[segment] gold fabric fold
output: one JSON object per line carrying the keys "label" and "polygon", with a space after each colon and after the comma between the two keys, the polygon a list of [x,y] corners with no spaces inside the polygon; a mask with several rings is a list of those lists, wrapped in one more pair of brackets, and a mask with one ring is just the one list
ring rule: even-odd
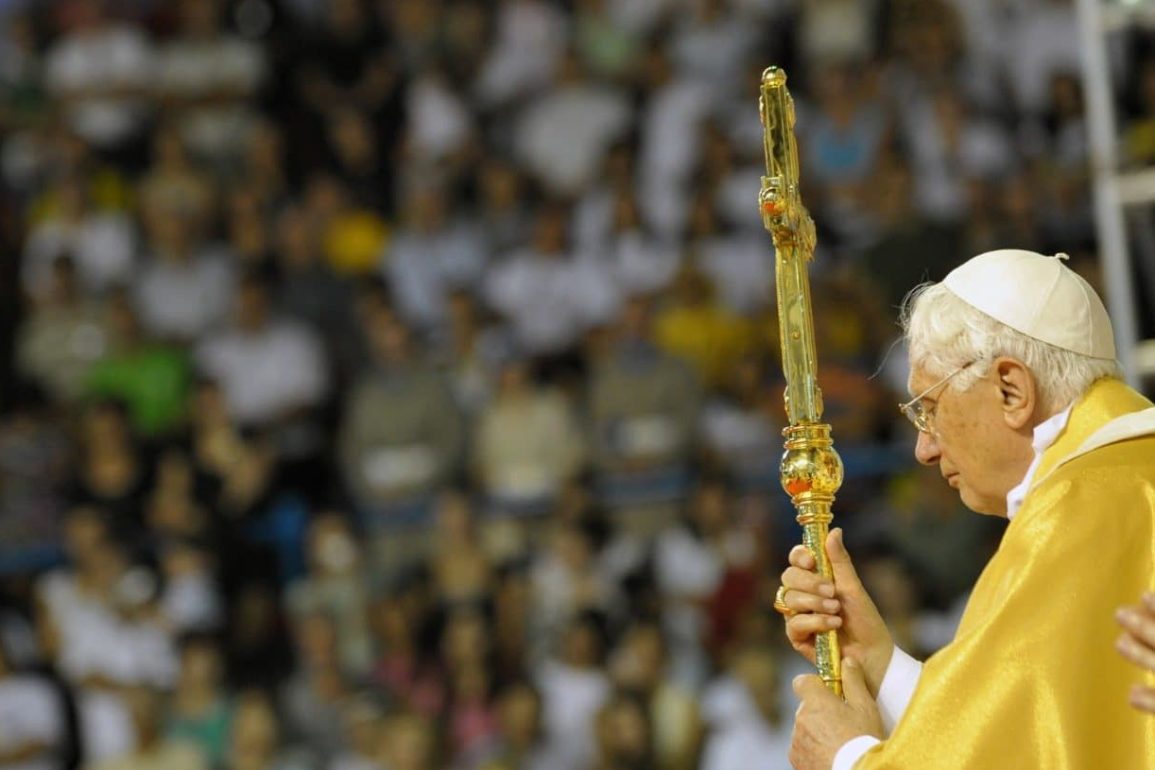
{"label": "gold fabric fold", "polygon": [[1123,660],[1113,646],[1120,631],[1112,616],[1119,605],[1133,604],[1144,590],[1155,590],[1155,424],[1149,431],[1070,459],[1083,442],[1111,419],[1151,407],[1146,399],[1117,380],[1108,380],[1095,384],[1075,406],[1065,431],[1044,455],[1033,487],[973,590],[955,640],[927,661],[910,705],[889,739],[873,748],[854,767],[859,770],[1155,770],[1155,716],[1140,714],[1127,704],[1129,686],[1142,678],[1139,669]]}

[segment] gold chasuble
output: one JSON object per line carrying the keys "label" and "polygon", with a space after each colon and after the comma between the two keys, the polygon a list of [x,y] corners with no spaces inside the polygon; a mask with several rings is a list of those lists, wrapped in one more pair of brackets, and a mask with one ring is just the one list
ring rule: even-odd
{"label": "gold chasuble", "polygon": [[1065,430],[1044,454],[1023,506],[1009,524],[999,548],[975,586],[954,641],[927,660],[912,699],[891,736],[859,759],[854,770],[1155,770],[1155,716],[1142,714],[1128,705],[1128,690],[1144,676],[1117,653],[1113,644],[1120,632],[1113,616],[1119,606],[1134,603],[1143,590],[1155,590],[1155,410],[1149,401],[1116,379],[1098,381],[1074,407]]}

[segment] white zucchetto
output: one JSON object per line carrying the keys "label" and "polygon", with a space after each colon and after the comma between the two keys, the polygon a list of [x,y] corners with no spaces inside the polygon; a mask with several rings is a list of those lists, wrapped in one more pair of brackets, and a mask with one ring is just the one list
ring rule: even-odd
{"label": "white zucchetto", "polygon": [[1065,350],[1100,359],[1115,360],[1116,350],[1111,322],[1102,301],[1087,281],[1065,265],[1066,255],[1047,256],[1026,250],[1004,249],[985,253],[974,257],[949,273],[943,281],[946,288],[969,305],[1000,322],[1026,335]]}

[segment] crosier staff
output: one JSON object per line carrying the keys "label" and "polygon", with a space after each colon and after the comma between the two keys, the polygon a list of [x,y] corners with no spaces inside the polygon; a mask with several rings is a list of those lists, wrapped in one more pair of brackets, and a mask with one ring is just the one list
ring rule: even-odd
{"label": "crosier staff", "polygon": [[[824,578],[834,579],[824,546],[833,516],[832,505],[843,478],[842,461],[833,447],[830,425],[821,422],[823,406],[818,384],[811,297],[807,266],[812,259],[815,245],[815,224],[801,202],[793,101],[786,86],[787,75],[780,68],[769,67],[762,74],[759,104],[764,135],[766,175],[762,177],[759,205],[764,225],[772,236],[776,254],[777,303],[783,368],[786,382],[785,402],[789,425],[784,430],[785,450],[780,467],[781,485],[790,496],[803,530],[803,542],[814,556],[818,571]],[[837,630],[829,630],[816,636],[816,663],[820,677],[834,692],[841,694],[841,659]],[[778,611],[787,612],[781,588],[775,604]]]}

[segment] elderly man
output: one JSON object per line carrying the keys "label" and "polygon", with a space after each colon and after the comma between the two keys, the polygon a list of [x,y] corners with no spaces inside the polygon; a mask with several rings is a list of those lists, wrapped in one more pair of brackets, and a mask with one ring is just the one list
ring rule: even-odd
{"label": "elderly man", "polygon": [[818,577],[809,553],[797,547],[782,578],[787,634],[794,648],[813,659],[813,634],[836,627],[843,642],[845,703],[825,689],[816,677],[799,677],[794,686],[801,699],[790,755],[796,770],[981,770],[1022,769],[1078,770],[1155,767],[1155,731],[1125,700],[1134,670],[1111,651],[1114,608],[1155,585],[1155,407],[1119,380],[1112,331],[1104,306],[1089,285],[1056,258],[1010,249],[981,254],[910,297],[904,318],[911,365],[909,387],[915,398],[901,407],[919,431],[915,454],[921,464],[937,464],[943,476],[973,511],[1011,519],[1002,542],[974,588],[955,639],[922,665],[898,650],[854,570],[837,529],[827,542],[835,584]]}

